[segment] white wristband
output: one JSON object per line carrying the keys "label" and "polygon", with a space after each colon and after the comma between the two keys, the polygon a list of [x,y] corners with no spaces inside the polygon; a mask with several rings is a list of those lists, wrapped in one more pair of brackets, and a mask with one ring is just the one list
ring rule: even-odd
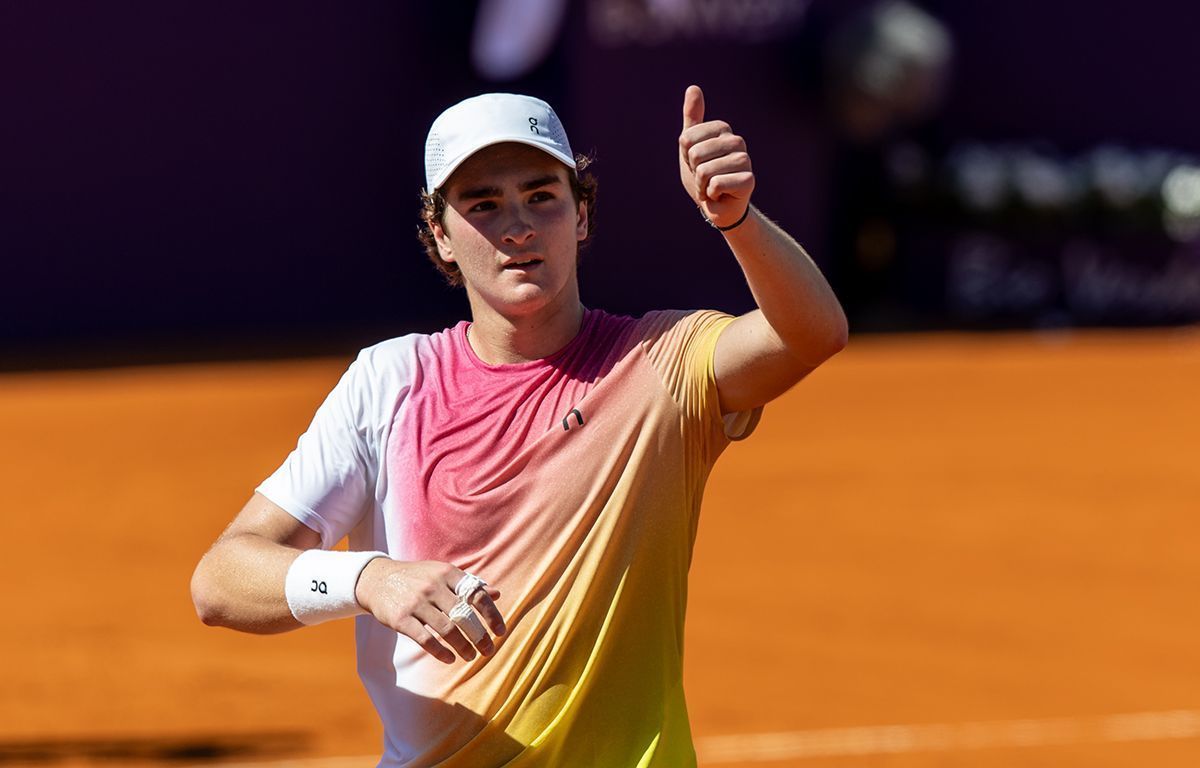
{"label": "white wristband", "polygon": [[289,567],[285,582],[285,595],[291,614],[304,625],[311,625],[334,619],[366,613],[355,598],[355,589],[360,573],[370,561],[379,557],[387,557],[386,553],[375,551],[362,552],[332,551],[315,549],[302,552]]}

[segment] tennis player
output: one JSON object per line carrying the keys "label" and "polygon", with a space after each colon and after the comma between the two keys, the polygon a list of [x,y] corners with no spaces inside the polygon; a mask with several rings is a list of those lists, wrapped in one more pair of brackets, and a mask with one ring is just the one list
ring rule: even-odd
{"label": "tennis player", "polygon": [[[399,337],[363,350],[319,409],[294,451],[264,483],[197,566],[191,587],[197,610],[204,623],[267,634],[355,615],[359,673],[382,719],[386,739],[380,766],[685,766],[696,764],[682,686],[682,658],[688,571],[705,480],[723,449],[752,431],[762,408],[844,346],[848,329],[840,306],[816,267],[797,243],[750,204],[756,180],[744,141],[724,122],[707,120],[701,88],[690,86],[684,96],[678,152],[682,187],[700,209],[696,225],[718,229],[743,270],[759,309],[737,318],[713,311],[654,311],[634,319],[582,306],[577,279],[577,252],[592,230],[595,181],[580,167],[556,114],[547,103],[524,95],[488,94],[461,101],[437,117],[427,138],[423,239],[438,266],[467,292],[472,317],[436,334]],[[330,549],[348,535],[349,552]],[[656,225],[651,211],[638,226]]]}

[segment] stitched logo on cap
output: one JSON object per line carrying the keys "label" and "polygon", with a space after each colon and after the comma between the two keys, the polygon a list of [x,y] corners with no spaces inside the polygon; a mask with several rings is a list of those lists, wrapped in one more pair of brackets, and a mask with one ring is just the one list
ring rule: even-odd
{"label": "stitched logo on cap", "polygon": [[538,121],[536,117],[528,118],[530,126],[530,131],[538,135],[542,135],[541,134],[538,127]]}

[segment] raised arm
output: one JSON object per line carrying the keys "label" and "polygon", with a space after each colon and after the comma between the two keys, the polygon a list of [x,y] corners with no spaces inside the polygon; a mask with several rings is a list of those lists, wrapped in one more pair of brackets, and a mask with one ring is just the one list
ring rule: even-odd
{"label": "raised arm", "polygon": [[684,94],[683,127],[679,140],[679,160],[682,185],[708,220],[720,230],[742,269],[758,308],[732,321],[719,338],[715,353],[716,378],[722,410],[727,413],[758,407],[780,395],[845,346],[848,332],[846,318],[836,297],[813,261],[795,240],[750,204],[756,180],[744,139],[722,121],[705,121],[705,105],[702,90],[693,84]]}

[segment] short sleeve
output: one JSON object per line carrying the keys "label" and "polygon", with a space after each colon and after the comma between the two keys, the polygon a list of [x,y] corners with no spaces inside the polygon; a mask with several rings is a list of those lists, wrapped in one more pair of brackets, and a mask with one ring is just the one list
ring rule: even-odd
{"label": "short sleeve", "polygon": [[371,404],[370,378],[364,356],[359,355],[318,409],[309,427],[300,437],[297,445],[280,467],[255,489],[304,524],[321,534],[321,548],[329,549],[354,527],[371,505],[376,468],[374,457],[377,453],[369,444]]}
{"label": "short sleeve", "polygon": [[668,311],[648,313],[642,321],[646,323],[643,339],[647,353],[667,388],[689,421],[717,428],[725,439],[738,440],[748,437],[757,425],[763,409],[721,415],[714,362],[717,339],[734,318],[726,313],[706,310],[696,312]]}

